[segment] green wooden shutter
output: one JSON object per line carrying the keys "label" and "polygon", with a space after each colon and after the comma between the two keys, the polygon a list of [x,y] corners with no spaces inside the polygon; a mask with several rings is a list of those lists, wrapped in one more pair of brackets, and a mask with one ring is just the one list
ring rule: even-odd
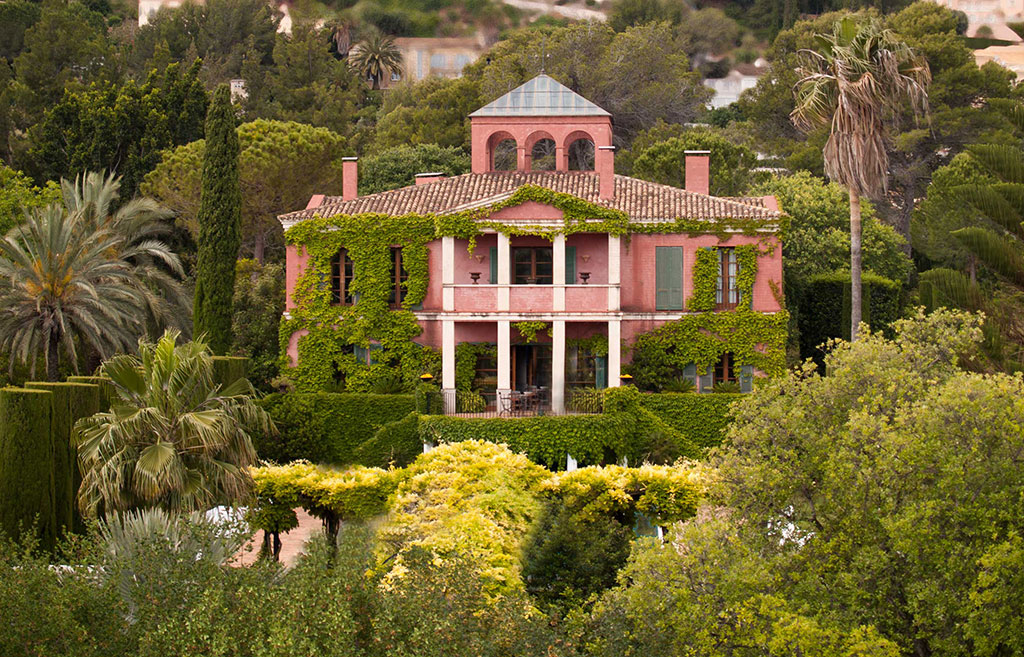
{"label": "green wooden shutter", "polygon": [[377,354],[382,350],[381,344],[371,343],[368,354],[369,358],[369,364],[374,364],[377,362],[376,358]]}
{"label": "green wooden shutter", "polygon": [[490,247],[489,252],[490,275],[489,282],[495,285],[498,281],[497,269],[498,265],[498,251],[497,247]]}
{"label": "green wooden shutter", "polygon": [[704,374],[700,378],[698,389],[700,393],[712,392],[713,388],[714,370],[714,366],[709,366]]}
{"label": "green wooden shutter", "polygon": [[682,288],[683,276],[683,258],[682,247],[656,247],[656,310],[683,310],[683,292]]}
{"label": "green wooden shutter", "polygon": [[607,356],[597,356],[595,359],[595,387],[598,389],[602,389],[607,388],[608,383],[607,360]]}
{"label": "green wooden shutter", "polygon": [[572,246],[567,246],[565,249],[565,268],[566,278],[565,282],[568,286],[576,283],[576,247]]}
{"label": "green wooden shutter", "polygon": [[753,367],[750,365],[742,365],[740,368],[740,372],[739,379],[741,392],[747,393],[752,391],[753,383]]}
{"label": "green wooden shutter", "polygon": [[358,345],[353,346],[353,353],[357,361],[364,364],[368,363],[368,350],[365,348]]}
{"label": "green wooden shutter", "polygon": [[688,380],[694,385],[694,389],[697,389],[698,384],[695,364],[689,363],[684,367],[683,372],[683,377]]}

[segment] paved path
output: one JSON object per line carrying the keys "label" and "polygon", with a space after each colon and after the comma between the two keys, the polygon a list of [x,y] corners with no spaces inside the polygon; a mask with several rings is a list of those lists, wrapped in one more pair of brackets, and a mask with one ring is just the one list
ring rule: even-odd
{"label": "paved path", "polygon": [[[323,530],[322,522],[318,519],[309,515],[303,508],[295,509],[299,522],[299,526],[287,533],[281,535],[282,547],[280,558],[281,562],[288,566],[292,566],[303,551],[305,544],[314,533]],[[251,541],[243,549],[240,560],[241,564],[248,565],[253,563],[257,560],[260,546],[263,539],[263,531],[258,531]]]}

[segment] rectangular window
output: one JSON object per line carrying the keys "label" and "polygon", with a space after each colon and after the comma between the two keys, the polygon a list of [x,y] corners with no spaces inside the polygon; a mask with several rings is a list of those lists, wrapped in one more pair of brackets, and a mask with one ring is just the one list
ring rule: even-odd
{"label": "rectangular window", "polygon": [[512,248],[513,264],[513,284],[520,285],[553,285],[553,251],[551,247]]}
{"label": "rectangular window", "polygon": [[656,247],[656,310],[683,310],[683,254],[682,247]]}
{"label": "rectangular window", "polygon": [[738,267],[735,248],[718,248],[719,269],[716,292],[716,307],[720,310],[729,310],[737,307],[739,303],[739,292],[737,286]]}
{"label": "rectangular window", "polygon": [[331,273],[330,277],[331,285],[331,303],[335,305],[351,305],[353,301],[351,288],[354,272],[353,262],[349,257],[346,249],[341,249],[331,260]]}
{"label": "rectangular window", "polygon": [[389,295],[389,303],[392,308],[399,308],[406,297],[407,291],[406,283],[408,276],[402,262],[402,250],[399,246],[390,248],[390,277],[391,283]]}
{"label": "rectangular window", "polygon": [[737,381],[737,370],[733,356],[730,352],[724,352],[714,367],[713,378],[713,383],[728,383]]}

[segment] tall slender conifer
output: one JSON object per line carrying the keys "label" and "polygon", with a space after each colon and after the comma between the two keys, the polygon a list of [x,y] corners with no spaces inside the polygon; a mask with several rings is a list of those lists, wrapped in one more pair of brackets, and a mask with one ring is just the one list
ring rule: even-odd
{"label": "tall slender conifer", "polygon": [[241,197],[239,179],[239,144],[235,126],[235,119],[228,86],[220,85],[215,92],[207,116],[205,130],[205,146],[200,207],[198,215],[199,232],[198,243],[197,274],[194,302],[194,334],[204,334],[212,351],[219,355],[225,354],[231,345],[232,302],[235,276],[235,266],[240,246],[241,222]]}

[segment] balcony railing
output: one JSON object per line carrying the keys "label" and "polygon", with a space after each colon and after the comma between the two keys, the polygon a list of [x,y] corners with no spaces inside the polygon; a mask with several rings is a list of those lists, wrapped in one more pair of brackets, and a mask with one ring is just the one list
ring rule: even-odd
{"label": "balcony railing", "polygon": [[473,418],[483,418],[504,417],[508,418],[571,414],[598,414],[602,412],[601,393],[592,389],[575,389],[567,391],[564,410],[552,407],[550,390],[544,387],[523,391],[493,392],[478,392],[457,390],[442,391],[433,396],[428,413],[442,413],[446,415]]}

